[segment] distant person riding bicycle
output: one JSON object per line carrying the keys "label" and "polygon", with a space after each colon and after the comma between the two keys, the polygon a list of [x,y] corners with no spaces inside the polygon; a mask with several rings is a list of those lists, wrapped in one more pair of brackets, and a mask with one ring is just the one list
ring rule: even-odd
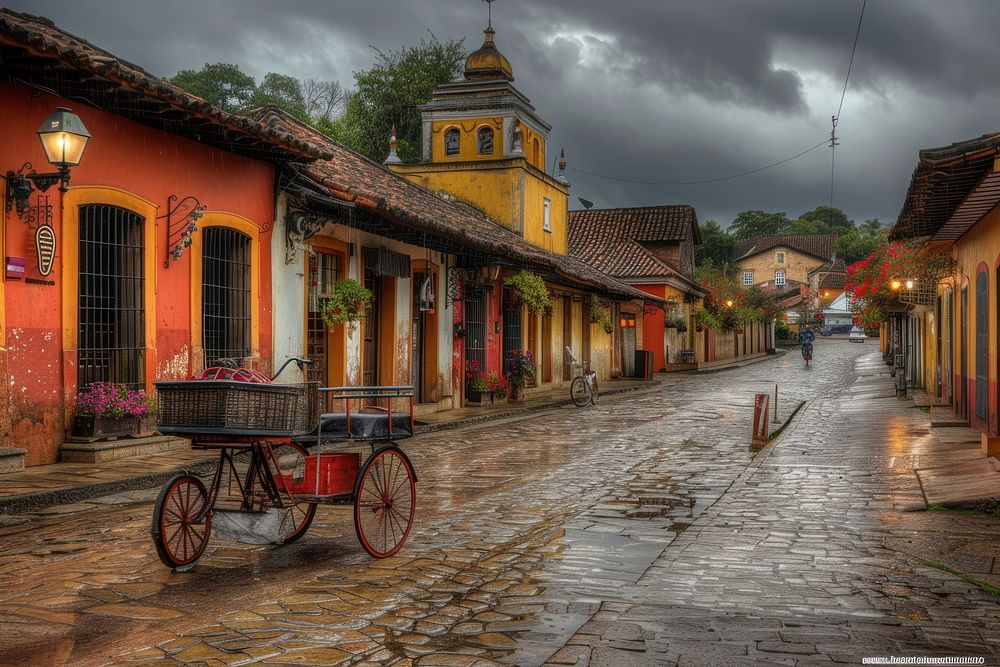
{"label": "distant person riding bicycle", "polygon": [[807,324],[802,330],[799,335],[799,341],[801,345],[801,352],[807,367],[812,358],[813,350],[813,343],[815,339],[815,334]]}

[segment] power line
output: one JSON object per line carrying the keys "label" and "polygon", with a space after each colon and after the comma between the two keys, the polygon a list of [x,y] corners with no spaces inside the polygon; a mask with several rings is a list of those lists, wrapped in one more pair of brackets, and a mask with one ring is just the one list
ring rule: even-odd
{"label": "power line", "polygon": [[863,1],[851,55],[847,72],[837,113],[835,118],[839,120],[852,68],[858,42],[867,0],[863,0]]}
{"label": "power line", "polygon": [[828,143],[828,138],[801,152],[787,158],[750,170],[731,175],[708,179],[692,181],[645,181],[612,176],[591,172],[570,166],[566,169],[600,178],[642,185],[672,186],[706,184],[735,179],[765,170],[785,163],[798,158]]}
{"label": "power line", "polygon": [[[606,175],[581,169],[575,167],[567,166],[568,170],[603,179],[642,185],[663,186],[677,186],[706,184],[735,179],[763,171],[788,162],[803,156],[821,146],[828,145],[835,153],[835,146],[839,144],[838,139],[835,133],[842,109],[857,47],[862,23],[867,0],[863,0],[862,6],[847,72],[837,113],[833,118],[833,128],[829,139],[825,139],[819,143],[801,152],[789,157],[757,168],[731,175],[721,177],[691,181],[646,181]],[[833,183],[834,157],[831,157],[831,180],[830,209],[833,205]]]}

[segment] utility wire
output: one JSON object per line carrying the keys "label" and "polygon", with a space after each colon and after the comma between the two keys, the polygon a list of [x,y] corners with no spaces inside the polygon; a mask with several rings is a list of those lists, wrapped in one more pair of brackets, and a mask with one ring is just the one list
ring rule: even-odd
{"label": "utility wire", "polygon": [[[848,69],[843,88],[837,115],[833,117],[835,131],[831,133],[831,137],[801,152],[789,157],[754,169],[727,176],[693,181],[647,181],[611,176],[568,166],[568,170],[603,179],[642,185],[663,186],[677,186],[706,184],[736,179],[775,167],[803,156],[821,146],[828,145],[832,148],[836,145],[837,141],[835,130],[843,105],[856,51],[867,0],[863,2]],[[833,201],[833,164],[831,164],[831,210]]]}
{"label": "utility wire", "polygon": [[735,179],[765,170],[785,163],[798,158],[828,143],[829,139],[824,140],[797,154],[761,167],[731,175],[708,179],[692,181],[644,181],[605,175],[584,170],[567,165],[567,169],[573,171],[604,179],[643,185],[672,186],[705,184]]}
{"label": "utility wire", "polygon": [[867,0],[863,0],[854,42],[847,72],[837,113],[835,119],[839,120],[846,93],[848,83],[852,68],[858,42]]}

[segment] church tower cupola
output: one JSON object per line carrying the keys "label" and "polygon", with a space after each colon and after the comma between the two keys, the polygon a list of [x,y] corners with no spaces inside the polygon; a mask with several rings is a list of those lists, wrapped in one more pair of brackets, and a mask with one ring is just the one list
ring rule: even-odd
{"label": "church tower cupola", "polygon": [[490,24],[484,31],[485,36],[483,44],[480,48],[469,55],[466,61],[464,72],[464,77],[468,81],[503,80],[510,81],[514,80],[511,66],[507,58],[500,53],[495,44],[493,38],[495,31]]}

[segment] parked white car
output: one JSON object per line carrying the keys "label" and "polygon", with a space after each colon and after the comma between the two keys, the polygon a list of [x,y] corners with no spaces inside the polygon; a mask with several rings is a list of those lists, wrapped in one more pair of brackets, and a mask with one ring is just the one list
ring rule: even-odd
{"label": "parked white car", "polygon": [[864,330],[858,327],[853,327],[849,333],[849,342],[859,342],[864,343],[866,338]]}

